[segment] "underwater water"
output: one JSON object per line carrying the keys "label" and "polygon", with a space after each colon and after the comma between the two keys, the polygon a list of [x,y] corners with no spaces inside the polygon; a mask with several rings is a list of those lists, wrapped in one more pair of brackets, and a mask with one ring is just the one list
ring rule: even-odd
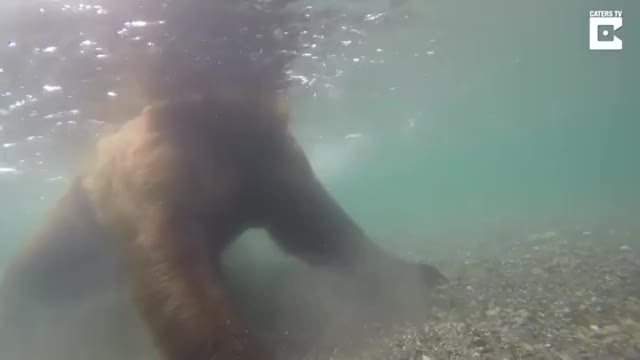
{"label": "underwater water", "polygon": [[[501,257],[508,244],[535,234],[553,233],[579,243],[629,248],[635,255],[640,247],[640,91],[640,3],[634,0],[536,1],[363,0],[321,3],[307,0],[312,27],[302,40],[307,46],[292,67],[293,127],[321,180],[345,209],[383,247],[402,256],[435,263],[449,275],[458,275],[470,255]],[[108,19],[113,1],[4,0],[0,8],[0,269],[28,236],[63,190],[81,146],[91,144],[103,118],[91,108],[97,102],[126,101],[128,83],[110,59],[118,54],[99,40],[115,24],[123,29],[123,39],[137,41],[135,31],[157,25],[143,13],[132,14],[122,22]],[[622,51],[589,51],[589,10],[622,10],[625,25],[618,33],[625,43]],[[251,233],[238,247],[239,263],[282,262],[275,247],[263,240],[263,233]],[[332,18],[316,15],[315,11],[323,6],[338,9]],[[59,30],[47,30],[49,25],[68,23]],[[325,34],[324,23],[333,23],[335,29]],[[640,340],[635,327],[629,341]],[[629,316],[640,323],[640,312]],[[632,358],[629,351],[618,358]],[[624,293],[625,298],[639,293]],[[635,267],[628,272],[640,274]]]}

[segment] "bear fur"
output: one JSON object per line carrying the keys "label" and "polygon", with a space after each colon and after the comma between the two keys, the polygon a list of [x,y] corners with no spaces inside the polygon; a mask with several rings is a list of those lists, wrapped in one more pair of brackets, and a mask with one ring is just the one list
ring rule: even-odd
{"label": "bear fur", "polygon": [[[439,271],[428,265],[407,263],[381,251],[331,197],[315,176],[303,151],[288,130],[288,113],[280,91],[285,72],[292,51],[284,45],[296,39],[286,22],[289,17],[269,14],[249,1],[224,0],[172,2],[166,7],[169,30],[158,27],[158,41],[166,44],[158,57],[120,56],[136,59],[142,75],[131,81],[143,89],[146,109],[99,142],[88,166],[83,167],[39,230],[3,272],[0,287],[0,347],[3,357],[11,360],[54,359],[76,359],[55,352],[84,343],[85,332],[127,337],[127,329],[137,326],[133,318],[139,316],[156,348],[168,360],[273,360],[273,351],[252,334],[239,314],[223,278],[220,260],[223,251],[248,228],[264,228],[282,249],[310,264],[339,270],[375,291],[391,279],[419,278],[430,287],[445,281]],[[31,340],[45,321],[60,324],[40,315],[44,312],[64,321],[64,309],[77,307],[84,299],[119,293],[121,286],[130,289],[137,312],[113,311],[103,316],[94,308],[80,313],[84,320],[62,341],[54,340],[46,354],[37,353]],[[108,348],[91,354],[81,353],[76,358],[105,359],[119,357]],[[53,330],[44,334],[56,340],[67,330]],[[165,2],[143,1],[150,8]],[[274,6],[284,6],[289,0],[272,2]],[[213,55],[224,57],[218,62],[209,61]],[[274,32],[283,36],[256,36]],[[177,34],[170,39],[164,36],[168,33]]]}
{"label": "bear fur", "polygon": [[[220,256],[233,240],[250,227],[263,227],[284,250],[314,265],[332,266],[348,273],[377,281],[392,273],[422,274],[426,283],[433,285],[445,279],[434,267],[404,263],[382,252],[334,201],[317,180],[304,154],[287,129],[287,119],[276,98],[250,100],[253,105],[247,107],[247,99],[217,98],[202,96],[149,107],[117,131],[99,142],[93,165],[75,179],[46,224],[5,272],[2,287],[2,326],[20,322],[21,308],[26,309],[29,299],[46,299],[50,302],[65,302],[121,281],[130,284],[136,306],[158,349],[169,359],[272,359],[274,355],[249,332],[230,299],[220,268]],[[119,269],[115,274],[106,269]]]}

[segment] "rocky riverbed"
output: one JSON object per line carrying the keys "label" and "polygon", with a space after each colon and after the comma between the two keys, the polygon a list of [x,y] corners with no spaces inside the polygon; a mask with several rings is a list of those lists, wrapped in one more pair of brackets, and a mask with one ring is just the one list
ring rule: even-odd
{"label": "rocky riverbed", "polygon": [[623,241],[595,236],[587,232],[571,239],[553,232],[534,234],[504,246],[502,254],[479,259],[467,258],[450,286],[438,292],[434,305],[425,323],[400,326],[380,331],[357,346],[336,346],[332,350],[308,355],[307,359],[353,360],[358,359],[428,360],[455,359],[556,359],[561,360],[584,359],[640,359],[640,258],[636,249]]}

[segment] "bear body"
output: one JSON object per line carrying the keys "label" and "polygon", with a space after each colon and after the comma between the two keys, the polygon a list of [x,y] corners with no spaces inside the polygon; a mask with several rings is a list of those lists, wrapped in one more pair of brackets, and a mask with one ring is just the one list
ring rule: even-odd
{"label": "bear body", "polygon": [[247,359],[273,359],[272,353],[251,334],[238,315],[226,289],[220,269],[220,253],[247,228],[264,227],[284,250],[301,258],[310,264],[335,266],[349,273],[372,276],[380,281],[380,275],[396,271],[411,271],[425,275],[428,282],[436,283],[443,278],[435,268],[404,263],[380,251],[339,207],[316,179],[304,154],[287,130],[286,113],[280,111],[276,100],[236,100],[229,98],[194,97],[149,107],[117,131],[99,142],[93,164],[76,178],[47,223],[7,269],[0,293],[0,327],[16,329],[24,321],[30,299],[51,303],[61,303],[110,286],[116,287],[126,284],[131,288],[135,304],[158,349],[170,360]]}
{"label": "bear body", "polygon": [[[42,305],[66,303],[106,287],[126,284],[131,290],[136,307],[158,350],[169,360],[248,360],[273,359],[273,354],[252,335],[238,314],[225,286],[220,267],[220,257],[225,248],[247,228],[263,227],[283,249],[311,264],[330,266],[375,282],[392,273],[419,276],[432,285],[444,280],[434,267],[405,263],[381,251],[333,200],[316,178],[304,154],[287,129],[287,117],[275,97],[262,98],[195,96],[149,107],[117,131],[100,141],[92,165],[79,174],[44,226],[7,269],[0,291],[0,335],[22,328],[31,299],[41,299]],[[18,350],[12,359],[23,359]],[[21,340],[28,336],[17,331]]]}
{"label": "bear body", "polygon": [[[100,348],[92,343],[108,336],[125,343],[135,328],[143,325],[159,352],[170,360],[273,360],[274,354],[251,333],[238,314],[221,273],[220,258],[224,249],[248,228],[264,228],[283,250],[309,264],[337,269],[375,290],[381,284],[414,277],[432,286],[445,278],[432,266],[404,262],[380,250],[330,196],[315,176],[305,156],[288,129],[288,118],[279,93],[287,88],[288,66],[300,49],[299,36],[306,31],[301,20],[309,18],[308,13],[284,9],[293,0],[275,1],[198,0],[163,2],[146,0],[113,4],[114,19],[155,18],[164,20],[139,30],[149,31],[141,38],[162,45],[154,48],[123,45],[111,32],[104,48],[127,64],[124,74],[129,95],[117,97],[126,101],[112,113],[151,104],[136,117],[100,140],[90,163],[81,169],[37,233],[5,268],[0,286],[0,357],[15,360],[51,359],[60,360],[126,358],[114,347]],[[123,288],[132,294],[135,311],[118,306]],[[46,337],[44,351],[32,339]],[[69,319],[70,308],[79,319]],[[77,347],[87,349],[69,355]]]}

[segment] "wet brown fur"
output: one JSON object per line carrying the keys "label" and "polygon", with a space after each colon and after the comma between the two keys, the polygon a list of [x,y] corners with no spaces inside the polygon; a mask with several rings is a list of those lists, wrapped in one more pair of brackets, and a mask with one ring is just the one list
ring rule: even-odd
{"label": "wet brown fur", "polygon": [[192,87],[195,95],[176,95],[180,89],[173,90],[167,101],[155,103],[100,141],[90,163],[72,181],[68,190],[32,239],[7,267],[0,289],[0,347],[10,360],[29,359],[29,327],[24,324],[38,318],[32,310],[39,307],[51,308],[56,304],[70,304],[110,286],[129,285],[137,308],[158,349],[169,360],[273,360],[272,352],[250,333],[235,309],[221,275],[220,258],[225,248],[245,230],[255,227],[265,228],[282,249],[313,265],[331,266],[363,279],[379,282],[391,273],[421,276],[430,285],[442,282],[443,276],[433,267],[403,262],[381,251],[336,203],[317,180],[304,154],[288,130],[288,114],[280,93],[267,87],[254,87],[249,83],[234,89],[230,80],[223,86]]}

